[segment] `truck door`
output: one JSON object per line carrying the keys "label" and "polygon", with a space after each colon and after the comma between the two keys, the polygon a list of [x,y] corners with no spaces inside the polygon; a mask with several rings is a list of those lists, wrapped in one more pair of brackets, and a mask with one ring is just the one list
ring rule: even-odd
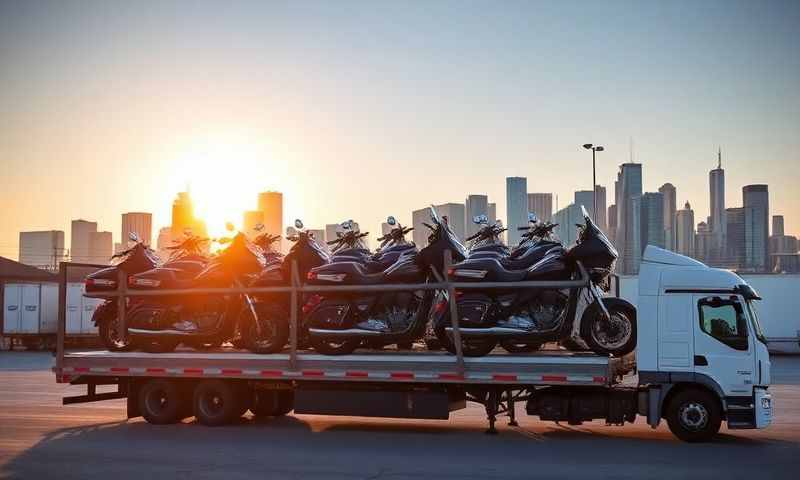
{"label": "truck door", "polygon": [[694,354],[695,372],[704,374],[715,380],[722,388],[725,395],[750,395],[755,377],[755,360],[753,340],[749,335],[744,303],[736,295],[695,295],[695,350]]}

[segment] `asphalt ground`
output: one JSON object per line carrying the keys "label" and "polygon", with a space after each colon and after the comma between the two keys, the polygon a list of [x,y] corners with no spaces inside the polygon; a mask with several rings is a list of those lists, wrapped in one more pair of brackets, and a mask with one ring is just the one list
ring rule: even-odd
{"label": "asphalt ground", "polygon": [[765,430],[724,430],[716,441],[705,444],[686,444],[673,437],[664,424],[653,430],[641,420],[623,427],[607,426],[600,421],[572,427],[526,417],[523,404],[518,406],[519,427],[509,427],[505,418],[499,419],[497,436],[487,436],[484,408],[474,405],[452,414],[450,420],[406,420],[300,415],[260,421],[248,415],[234,425],[209,429],[189,419],[178,425],[152,426],[140,419],[125,420],[124,400],[62,406],[61,397],[83,393],[80,387],[57,384],[51,371],[52,357],[46,352],[0,352],[0,478],[114,479],[193,478],[379,479],[564,478],[794,478],[800,478],[800,357],[773,357],[772,390],[776,409],[774,424]]}

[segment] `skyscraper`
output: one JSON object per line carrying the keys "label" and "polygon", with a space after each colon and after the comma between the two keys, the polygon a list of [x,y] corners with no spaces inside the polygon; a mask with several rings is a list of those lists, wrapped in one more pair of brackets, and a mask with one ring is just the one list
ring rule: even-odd
{"label": "skyscraper", "polygon": [[573,203],[553,214],[553,222],[558,224],[555,230],[555,234],[557,235],[564,245],[569,245],[575,242],[577,238],[577,229],[576,224],[584,224],[584,219],[582,214],[581,205]]}
{"label": "skyscraper", "polygon": [[206,237],[207,233],[206,226],[204,222],[194,216],[193,204],[189,192],[179,192],[177,197],[173,203],[172,210],[171,239],[181,239],[187,233],[201,237]]}
{"label": "skyscraper", "polygon": [[711,253],[714,247],[715,241],[714,234],[709,227],[707,222],[699,222],[697,226],[695,238],[694,257],[699,260],[706,263],[710,261]]}
{"label": "skyscraper", "polygon": [[547,221],[548,222],[552,221],[553,213],[553,193],[528,193],[528,211],[533,213],[537,216],[539,220],[543,222]]}
{"label": "skyscraper", "polygon": [[594,206],[594,192],[590,190],[579,190],[574,193],[574,204],[578,206],[578,207],[583,206],[591,217],[593,212]]}
{"label": "skyscraper", "polygon": [[726,208],[726,232],[725,267],[737,270],[741,269],[745,263],[745,210],[742,206],[738,208]]}
{"label": "skyscraper", "polygon": [[718,264],[723,255],[724,247],[726,245],[725,238],[727,223],[725,217],[725,178],[724,171],[721,167],[721,148],[718,154],[718,166],[709,172],[710,212],[708,227],[711,234],[711,239],[705,259],[710,264]]}
{"label": "skyscraper", "polygon": [[123,247],[127,245],[131,233],[136,233],[139,238],[147,245],[151,245],[152,239],[152,214],[144,212],[129,212],[122,214],[121,237],[120,243]]}
{"label": "skyscraper", "polygon": [[506,177],[506,200],[507,216],[506,227],[508,228],[507,235],[507,242],[509,245],[518,243],[521,237],[518,228],[527,226],[528,211],[527,182],[526,178],[522,177]]}
{"label": "skyscraper", "polygon": [[264,214],[263,221],[265,231],[273,234],[281,234],[283,230],[283,198],[280,192],[269,191],[258,194],[258,209]]}
{"label": "skyscraper", "polygon": [[89,232],[89,253],[88,255],[90,263],[99,264],[108,264],[113,253],[113,247],[112,232],[104,231],[98,232]]}
{"label": "skyscraper", "polygon": [[[465,237],[465,205],[460,203],[446,203],[439,205],[435,205],[435,207],[439,216],[447,219],[448,224],[459,240],[464,241]],[[425,227],[426,234],[428,229]]]}
{"label": "skyscraper", "polygon": [[665,183],[657,190],[662,194],[664,203],[663,208],[664,218],[665,242],[665,248],[675,251],[676,247],[676,214],[677,210],[676,195],[676,188],[670,183]]}
{"label": "skyscraper", "polygon": [[24,264],[54,271],[58,269],[58,263],[65,260],[64,236],[64,231],[50,230],[52,231],[42,231],[20,232],[19,237],[19,262]]}
{"label": "skyscraper", "polygon": [[169,257],[170,251],[166,248],[173,244],[172,240],[171,227],[164,227],[159,230],[157,238],[156,246],[156,250],[161,259],[164,260]]}
{"label": "skyscraper", "polygon": [[465,234],[468,236],[472,235],[478,231],[479,227],[472,220],[477,216],[484,215],[489,216],[488,207],[488,197],[485,195],[468,195],[465,201],[465,217],[464,221],[465,225]]}
{"label": "skyscraper", "polygon": [[762,184],[758,185],[748,185],[743,187],[743,204],[745,211],[745,265],[748,270],[759,272],[767,271],[769,267],[769,197],[767,185]]}
{"label": "skyscraper", "polygon": [[688,256],[694,256],[694,243],[695,239],[694,224],[694,213],[688,201],[687,201],[683,209],[676,212],[676,249],[677,253]]}
{"label": "skyscraper", "polygon": [[90,254],[90,234],[97,231],[97,223],[79,219],[71,221],[70,257],[73,262],[86,263],[91,263]]}
{"label": "skyscraper", "polygon": [[260,234],[260,233],[256,228],[260,223],[263,227],[264,219],[264,213],[260,210],[252,210],[243,212],[243,224],[242,231],[251,239]]}
{"label": "skyscraper", "polygon": [[772,215],[772,230],[771,232],[772,236],[784,236],[784,219],[783,215]]}
{"label": "skyscraper", "polygon": [[641,251],[644,252],[645,246],[650,245],[665,248],[664,227],[664,216],[663,211],[664,203],[663,194],[659,192],[646,192],[641,199]]}
{"label": "skyscraper", "polygon": [[619,264],[619,271],[624,274],[637,274],[641,257],[640,222],[640,207],[642,191],[642,165],[635,163],[620,164],[615,194],[617,209],[617,217],[616,246],[620,253]]}
{"label": "skyscraper", "polygon": [[607,211],[606,204],[607,206],[607,196],[606,187],[599,185],[595,185],[595,193],[597,205],[597,214],[596,223],[599,228],[605,232],[608,232],[608,224],[606,215]]}
{"label": "skyscraper", "polygon": [[608,221],[608,231],[607,229],[608,238],[614,242],[616,237],[617,223],[617,208],[615,204],[613,204],[608,207],[607,211],[608,211],[607,217]]}
{"label": "skyscraper", "polygon": [[494,203],[489,203],[488,206],[488,212],[489,222],[493,224],[494,223],[495,223],[497,219],[496,208],[496,204]]}

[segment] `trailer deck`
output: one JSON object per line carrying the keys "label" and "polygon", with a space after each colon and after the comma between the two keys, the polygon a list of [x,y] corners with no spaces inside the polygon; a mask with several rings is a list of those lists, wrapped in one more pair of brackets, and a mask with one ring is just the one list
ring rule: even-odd
{"label": "trailer deck", "polygon": [[79,377],[132,377],[139,376],[158,377],[219,377],[223,378],[355,382],[436,383],[457,383],[535,385],[612,385],[627,369],[624,359],[605,357],[586,352],[544,351],[523,355],[510,355],[500,354],[477,358],[464,358],[464,370],[460,373],[455,357],[444,353],[426,352],[377,352],[339,356],[328,356],[316,354],[298,354],[294,369],[289,354],[261,355],[242,351],[222,349],[208,352],[190,351],[158,354],[138,352],[118,352],[96,351],[65,353],[62,370],[55,369],[59,382],[70,382]]}

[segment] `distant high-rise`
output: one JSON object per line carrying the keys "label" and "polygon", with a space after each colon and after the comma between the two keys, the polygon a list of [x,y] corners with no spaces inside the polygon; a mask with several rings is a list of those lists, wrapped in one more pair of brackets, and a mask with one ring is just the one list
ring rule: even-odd
{"label": "distant high-rise", "polygon": [[743,187],[743,204],[745,211],[745,268],[751,271],[762,272],[769,270],[769,202],[768,185],[748,185]]}
{"label": "distant high-rise", "polygon": [[607,233],[608,237],[613,242],[616,237],[617,223],[617,208],[615,204],[613,204],[608,207],[607,211],[608,227]]}
{"label": "distant high-rise", "polygon": [[489,203],[488,206],[488,212],[489,222],[493,224],[497,221],[496,207],[496,203]]}
{"label": "distant high-rise", "polygon": [[709,262],[712,250],[713,250],[715,241],[714,234],[711,230],[707,222],[699,222],[697,226],[695,238],[694,255],[695,258],[703,262]]}
{"label": "distant high-rise", "polygon": [[677,211],[676,216],[676,249],[677,253],[688,256],[694,256],[694,243],[695,239],[694,224],[694,213],[688,201],[687,201],[683,209]]}
{"label": "distant high-rise", "polygon": [[206,237],[207,233],[206,226],[204,222],[194,216],[193,204],[189,192],[179,192],[173,203],[172,210],[171,239],[179,239],[188,233],[201,237]]}
{"label": "distant high-rise", "polygon": [[156,250],[161,259],[164,260],[169,257],[170,251],[166,248],[173,244],[172,239],[172,231],[171,227],[164,227],[159,230],[157,238],[156,245]]}
{"label": "distant high-rise", "polygon": [[528,211],[534,213],[541,222],[551,222],[553,215],[553,193],[528,193]]}
{"label": "distant high-rise", "polygon": [[465,217],[464,221],[465,225],[465,233],[467,237],[474,234],[479,230],[479,226],[474,223],[473,220],[476,216],[486,215],[488,219],[488,197],[485,195],[468,195],[465,201]]}
{"label": "distant high-rise", "polygon": [[131,233],[135,233],[147,246],[151,245],[152,239],[152,214],[144,212],[130,212],[122,214],[121,237],[120,244],[123,246],[127,245]]}
{"label": "distant high-rise", "polygon": [[70,253],[71,261],[82,263],[91,263],[90,254],[90,234],[97,231],[97,223],[79,219],[71,221],[71,230]]}
{"label": "distant high-rise", "polygon": [[665,242],[665,248],[675,251],[676,247],[676,215],[677,211],[676,192],[676,188],[670,183],[665,183],[657,190],[662,194],[664,203],[663,208],[664,218]]}
{"label": "distant high-rise", "polygon": [[582,214],[581,205],[573,203],[553,214],[553,222],[559,225],[555,228],[555,233],[564,245],[569,245],[574,243],[577,238],[577,229],[576,224],[584,224],[584,219]]}
{"label": "distant high-rise", "polygon": [[506,202],[507,216],[506,227],[508,228],[507,235],[507,243],[510,245],[518,243],[521,237],[518,228],[527,226],[528,222],[528,214],[527,181],[525,177],[506,177]]}
{"label": "distant high-rise", "polygon": [[665,239],[664,216],[663,212],[664,204],[663,194],[659,192],[646,192],[641,198],[641,231],[640,236],[642,254],[647,245],[653,245],[661,248],[665,248]]}
{"label": "distant high-rise", "polygon": [[574,193],[574,204],[578,206],[578,207],[583,206],[591,217],[593,212],[594,204],[594,192],[590,190],[579,190]]}
{"label": "distant high-rise", "polygon": [[726,208],[726,232],[725,267],[737,270],[742,269],[745,264],[745,210],[742,206],[738,208]]}
{"label": "distant high-rise", "polygon": [[[460,203],[445,203],[447,204],[435,205],[437,213],[440,217],[447,219],[448,224],[458,239],[464,242],[465,236],[465,205]],[[428,229],[425,227],[426,234]]]}
{"label": "distant high-rise", "polygon": [[258,210],[262,211],[264,215],[263,223],[266,231],[272,234],[280,234],[283,229],[283,197],[281,192],[268,191],[258,194]]}
{"label": "distant high-rise", "polygon": [[64,235],[63,231],[50,230],[52,231],[42,231],[20,232],[19,237],[19,262],[28,265],[53,271],[57,270],[59,262],[65,261]]}
{"label": "distant high-rise", "polygon": [[89,232],[89,248],[88,257],[90,263],[99,264],[108,264],[113,254],[113,241],[112,232],[104,231],[98,232]]}
{"label": "distant high-rise", "polygon": [[243,224],[242,231],[251,239],[260,234],[260,232],[256,228],[259,224],[263,226],[264,222],[264,213],[259,210],[252,210],[243,212]]}
{"label": "distant high-rise", "polygon": [[718,167],[709,171],[710,213],[708,227],[711,234],[711,239],[705,259],[710,264],[718,265],[723,256],[724,248],[726,244],[725,239],[727,224],[725,217],[725,179],[724,170],[721,166],[721,149],[718,153]]}
{"label": "distant high-rise", "polygon": [[642,165],[635,163],[620,164],[615,194],[617,209],[616,245],[620,255],[618,268],[621,273],[630,275],[637,274],[641,258],[640,221],[640,206],[642,191]]}
{"label": "distant high-rise", "polygon": [[596,223],[599,228],[605,232],[608,232],[608,223],[606,215],[607,211],[606,204],[607,206],[607,194],[606,187],[599,185],[595,185],[595,192],[597,204],[597,216]]}
{"label": "distant high-rise", "polygon": [[781,236],[785,234],[784,229],[784,215],[772,215],[772,227],[771,236]]}

